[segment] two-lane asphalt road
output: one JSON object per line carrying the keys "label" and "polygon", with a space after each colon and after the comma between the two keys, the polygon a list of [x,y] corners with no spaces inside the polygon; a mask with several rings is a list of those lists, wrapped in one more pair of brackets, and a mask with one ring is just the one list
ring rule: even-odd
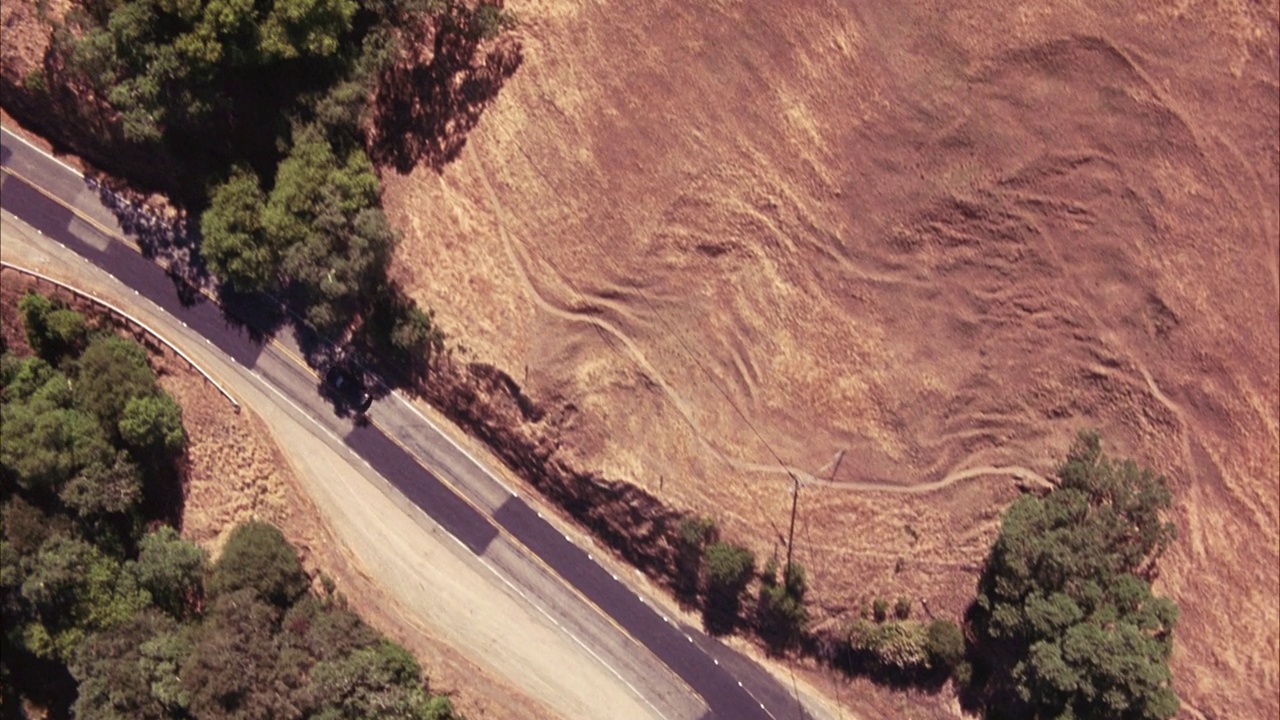
{"label": "two-lane asphalt road", "polygon": [[[731,719],[808,717],[797,698],[759,665],[695,629],[668,618],[551,524],[488,469],[400,395],[394,393],[376,402],[370,413],[377,422],[364,426],[346,425],[343,441],[407,498],[476,555],[484,557],[512,582],[537,591],[541,605],[561,614],[560,620],[586,644],[611,642],[616,658],[619,638],[601,638],[602,632],[579,616],[598,612],[645,657],[635,657],[633,671],[639,672],[655,658],[704,703],[710,717]],[[5,168],[0,206],[133,288],[240,364],[252,369],[300,407],[332,423],[332,412],[318,395],[315,374],[297,359],[296,344],[284,333],[269,343],[258,342],[243,326],[201,295],[182,294],[161,268],[113,235],[114,218],[74,171],[4,131],[0,141],[0,162]]]}

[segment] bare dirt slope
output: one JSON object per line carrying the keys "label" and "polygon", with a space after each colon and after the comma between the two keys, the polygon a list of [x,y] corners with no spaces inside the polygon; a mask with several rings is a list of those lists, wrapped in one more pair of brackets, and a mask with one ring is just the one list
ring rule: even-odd
{"label": "bare dirt slope", "polygon": [[1280,34],[1274,2],[999,3],[669,2],[512,0],[522,19],[523,63],[481,118],[454,164],[386,177],[388,209],[406,234],[396,270],[466,348],[460,356],[503,369],[546,410],[540,430],[559,439],[559,459],[639,484],[679,507],[712,514],[766,555],[786,532],[791,486],[773,453],[809,480],[802,491],[797,554],[810,571],[823,618],[836,618],[871,595],[923,594],[934,614],[956,616],[972,594],[976,572],[1017,482],[1047,473],[1080,426],[1100,426],[1113,449],[1166,470],[1175,489],[1180,540],[1164,562],[1160,588],[1183,607],[1174,666],[1189,715],[1274,718],[1280,711],[1280,480],[1280,265],[1277,244],[1280,185]]}

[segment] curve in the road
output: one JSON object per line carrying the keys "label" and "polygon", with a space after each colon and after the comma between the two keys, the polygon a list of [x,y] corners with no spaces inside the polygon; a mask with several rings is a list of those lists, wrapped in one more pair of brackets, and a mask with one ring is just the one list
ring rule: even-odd
{"label": "curve in the road", "polygon": [[[714,717],[729,720],[807,716],[789,691],[759,666],[697,630],[667,620],[519,499],[512,497],[489,519],[440,481],[376,426],[356,426],[344,441],[442,527],[479,555],[498,534],[498,524],[663,662],[704,698]],[[109,242],[101,250],[70,232],[75,213],[23,179],[6,173],[0,205],[50,238],[56,240],[148,298],[241,364],[252,368],[263,351],[263,334],[251,330],[201,295],[189,292],[180,279],[170,278],[159,266],[119,242]],[[5,132],[3,162],[7,165],[15,149]],[[50,168],[50,172],[67,172],[63,168]]]}

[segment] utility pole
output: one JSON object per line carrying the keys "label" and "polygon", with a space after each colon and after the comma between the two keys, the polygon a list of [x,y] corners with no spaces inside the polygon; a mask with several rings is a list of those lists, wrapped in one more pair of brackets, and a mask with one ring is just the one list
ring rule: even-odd
{"label": "utility pole", "polygon": [[[793,481],[793,499],[787,543],[787,556],[784,571],[784,587],[789,588],[792,566],[794,532],[797,515],[800,480],[794,473],[787,471]],[[847,450],[842,449],[838,456],[830,478],[833,481]]]}
{"label": "utility pole", "polygon": [[[791,511],[790,524],[787,545],[787,557],[784,572],[784,587],[789,588],[792,568],[793,544],[795,525],[797,514],[800,485],[799,478],[795,474],[788,472],[793,481],[793,503]],[[832,472],[830,480],[833,481],[847,450],[841,449]]]}

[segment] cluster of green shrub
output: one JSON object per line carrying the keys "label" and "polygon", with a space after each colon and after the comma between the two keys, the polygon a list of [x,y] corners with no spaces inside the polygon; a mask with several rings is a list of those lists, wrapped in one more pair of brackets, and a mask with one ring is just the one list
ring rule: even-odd
{"label": "cluster of green shrub", "polygon": [[456,717],[448,698],[431,694],[413,657],[369,628],[330,590],[316,596],[294,550],[276,527],[256,521],[234,528],[217,562],[166,524],[175,510],[165,502],[181,494],[176,464],[185,443],[180,407],[160,388],[141,345],[93,328],[82,315],[33,293],[21,301],[20,310],[35,357],[0,356],[0,512],[0,602],[3,637],[0,658],[0,705],[8,717],[30,702],[60,717],[205,719],[267,717],[289,720],[381,717],[428,720]]}
{"label": "cluster of green shrub", "polygon": [[[677,531],[675,590],[684,601],[700,605],[705,630],[713,634],[725,634],[744,627],[753,630],[774,654],[809,644],[809,612],[804,603],[809,584],[804,566],[794,562],[783,569],[776,558],[770,557],[757,575],[755,556],[749,549],[721,540],[715,520],[695,515],[683,517]],[[940,672],[944,676],[961,663],[965,648],[963,634],[957,624],[943,620],[926,625],[910,619],[911,600],[901,597],[895,606],[896,620],[888,620],[888,603],[878,599],[874,604],[874,623],[870,608],[847,629],[840,652],[845,662],[854,657],[865,670],[868,660],[912,674]],[[743,606],[756,580],[754,605]]]}
{"label": "cluster of green shrub", "polygon": [[457,0],[266,0],[250,3],[221,0],[88,0],[76,4],[55,35],[53,50],[67,72],[93,90],[110,111],[111,120],[103,123],[104,144],[117,132],[140,153],[160,147],[179,160],[174,187],[163,188],[201,218],[201,252],[209,270],[231,289],[243,292],[267,290],[285,298],[322,334],[339,339],[349,328],[365,331],[357,340],[405,365],[442,348],[442,337],[432,321],[386,274],[397,238],[380,207],[381,183],[366,152],[370,103],[381,81],[400,58],[417,53],[417,48],[401,48],[401,38],[421,41],[419,28],[430,25],[438,37],[456,37],[473,44],[513,26],[513,15],[486,0],[473,4]]}
{"label": "cluster of green shrub", "polygon": [[712,634],[725,634],[743,626],[753,627],[775,652],[792,646],[802,638],[809,617],[803,603],[808,581],[803,567],[793,563],[778,577],[779,568],[776,559],[770,558],[760,574],[755,606],[752,612],[744,611],[743,602],[751,583],[756,577],[756,558],[749,549],[720,540],[717,524],[709,518],[692,515],[681,520],[677,533],[676,590],[685,601],[700,604],[705,629]]}
{"label": "cluster of green shrub", "polygon": [[803,566],[793,561],[780,578],[777,559],[770,557],[762,570],[754,617],[756,630],[772,652],[779,652],[797,645],[803,640],[809,621],[809,615],[804,603],[808,587],[807,574]]}
{"label": "cluster of green shrub", "polygon": [[955,674],[962,677],[967,673],[964,663],[965,643],[963,632],[957,623],[940,618],[927,623],[911,618],[912,604],[910,598],[900,597],[893,605],[891,617],[889,602],[878,598],[868,607],[864,607],[859,617],[849,624],[845,632],[844,662],[876,675],[889,675],[895,678],[940,679]]}

